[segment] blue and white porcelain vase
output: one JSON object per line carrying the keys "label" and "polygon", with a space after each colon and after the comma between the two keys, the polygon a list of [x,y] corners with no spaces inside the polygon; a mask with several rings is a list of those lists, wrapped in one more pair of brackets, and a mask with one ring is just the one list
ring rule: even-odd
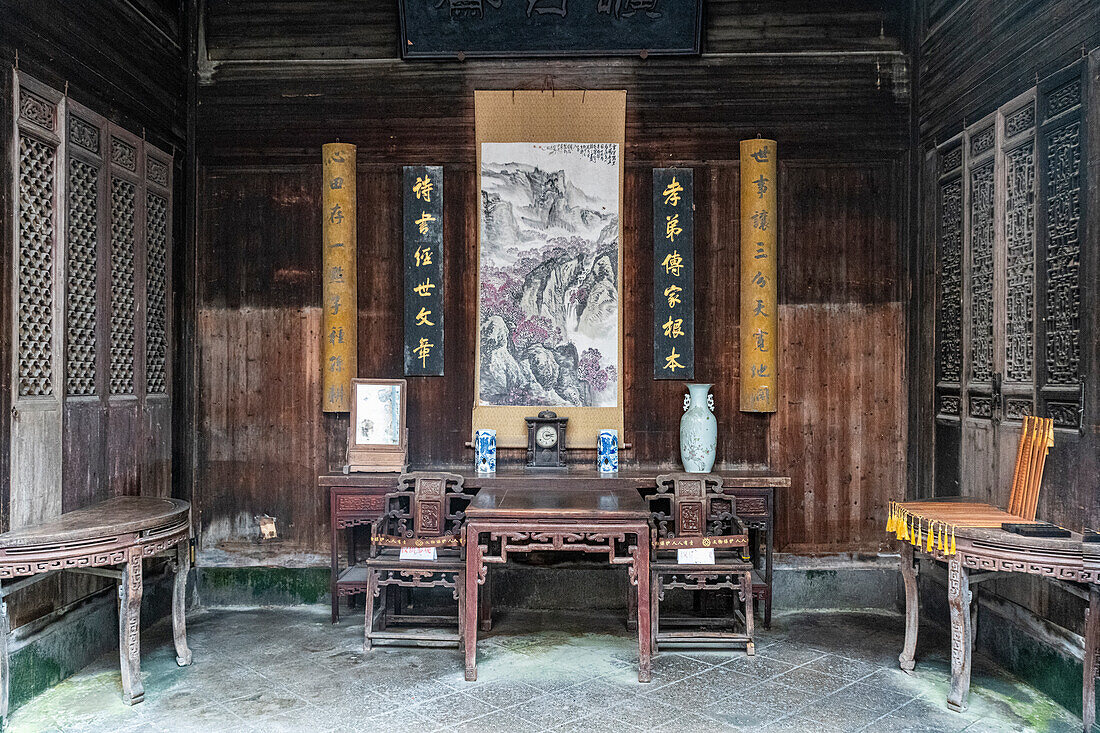
{"label": "blue and white porcelain vase", "polygon": [[496,441],[496,431],[492,429],[478,429],[475,433],[474,443],[475,449],[475,470],[479,473],[495,473],[496,469],[497,450]]}
{"label": "blue and white porcelain vase", "polygon": [[681,456],[685,471],[689,473],[710,473],[715,462],[717,438],[717,421],[713,413],[713,395],[709,394],[712,384],[688,384],[684,402],[685,414],[681,417],[680,430]]}
{"label": "blue and white porcelain vase", "polygon": [[598,434],[598,449],[597,464],[599,473],[615,473],[619,470],[618,439],[617,430],[609,429],[603,429]]}

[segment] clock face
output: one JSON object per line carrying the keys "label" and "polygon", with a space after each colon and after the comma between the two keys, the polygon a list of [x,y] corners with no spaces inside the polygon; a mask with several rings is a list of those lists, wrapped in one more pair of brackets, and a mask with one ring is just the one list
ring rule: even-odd
{"label": "clock face", "polygon": [[556,445],[558,438],[558,434],[557,429],[553,426],[545,425],[538,428],[535,438],[537,445],[543,448],[551,448]]}

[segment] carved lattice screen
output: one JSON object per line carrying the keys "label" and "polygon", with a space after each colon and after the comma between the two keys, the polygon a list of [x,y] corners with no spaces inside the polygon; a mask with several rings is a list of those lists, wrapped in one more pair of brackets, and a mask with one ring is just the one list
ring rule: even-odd
{"label": "carved lattice screen", "polygon": [[15,252],[15,337],[13,341],[12,485],[11,528],[45,518],[97,498],[142,491],[167,492],[169,479],[170,287],[172,157],[42,83],[15,70],[13,89],[16,106],[14,186],[17,196]]}

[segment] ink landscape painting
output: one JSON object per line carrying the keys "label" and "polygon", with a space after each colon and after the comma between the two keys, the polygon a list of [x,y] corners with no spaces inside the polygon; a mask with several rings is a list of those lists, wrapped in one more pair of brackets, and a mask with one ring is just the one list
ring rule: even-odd
{"label": "ink landscape painting", "polygon": [[481,206],[479,301],[479,405],[613,407],[618,406],[619,354],[619,145],[607,143],[483,143],[481,150]]}

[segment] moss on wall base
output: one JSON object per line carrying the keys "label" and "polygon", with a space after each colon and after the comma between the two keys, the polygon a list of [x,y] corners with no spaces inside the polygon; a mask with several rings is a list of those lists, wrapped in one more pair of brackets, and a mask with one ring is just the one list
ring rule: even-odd
{"label": "moss on wall base", "polygon": [[325,568],[284,568],[255,566],[257,567],[203,567],[196,570],[197,597],[200,605],[209,606],[299,605],[326,602],[329,598],[329,570]]}

